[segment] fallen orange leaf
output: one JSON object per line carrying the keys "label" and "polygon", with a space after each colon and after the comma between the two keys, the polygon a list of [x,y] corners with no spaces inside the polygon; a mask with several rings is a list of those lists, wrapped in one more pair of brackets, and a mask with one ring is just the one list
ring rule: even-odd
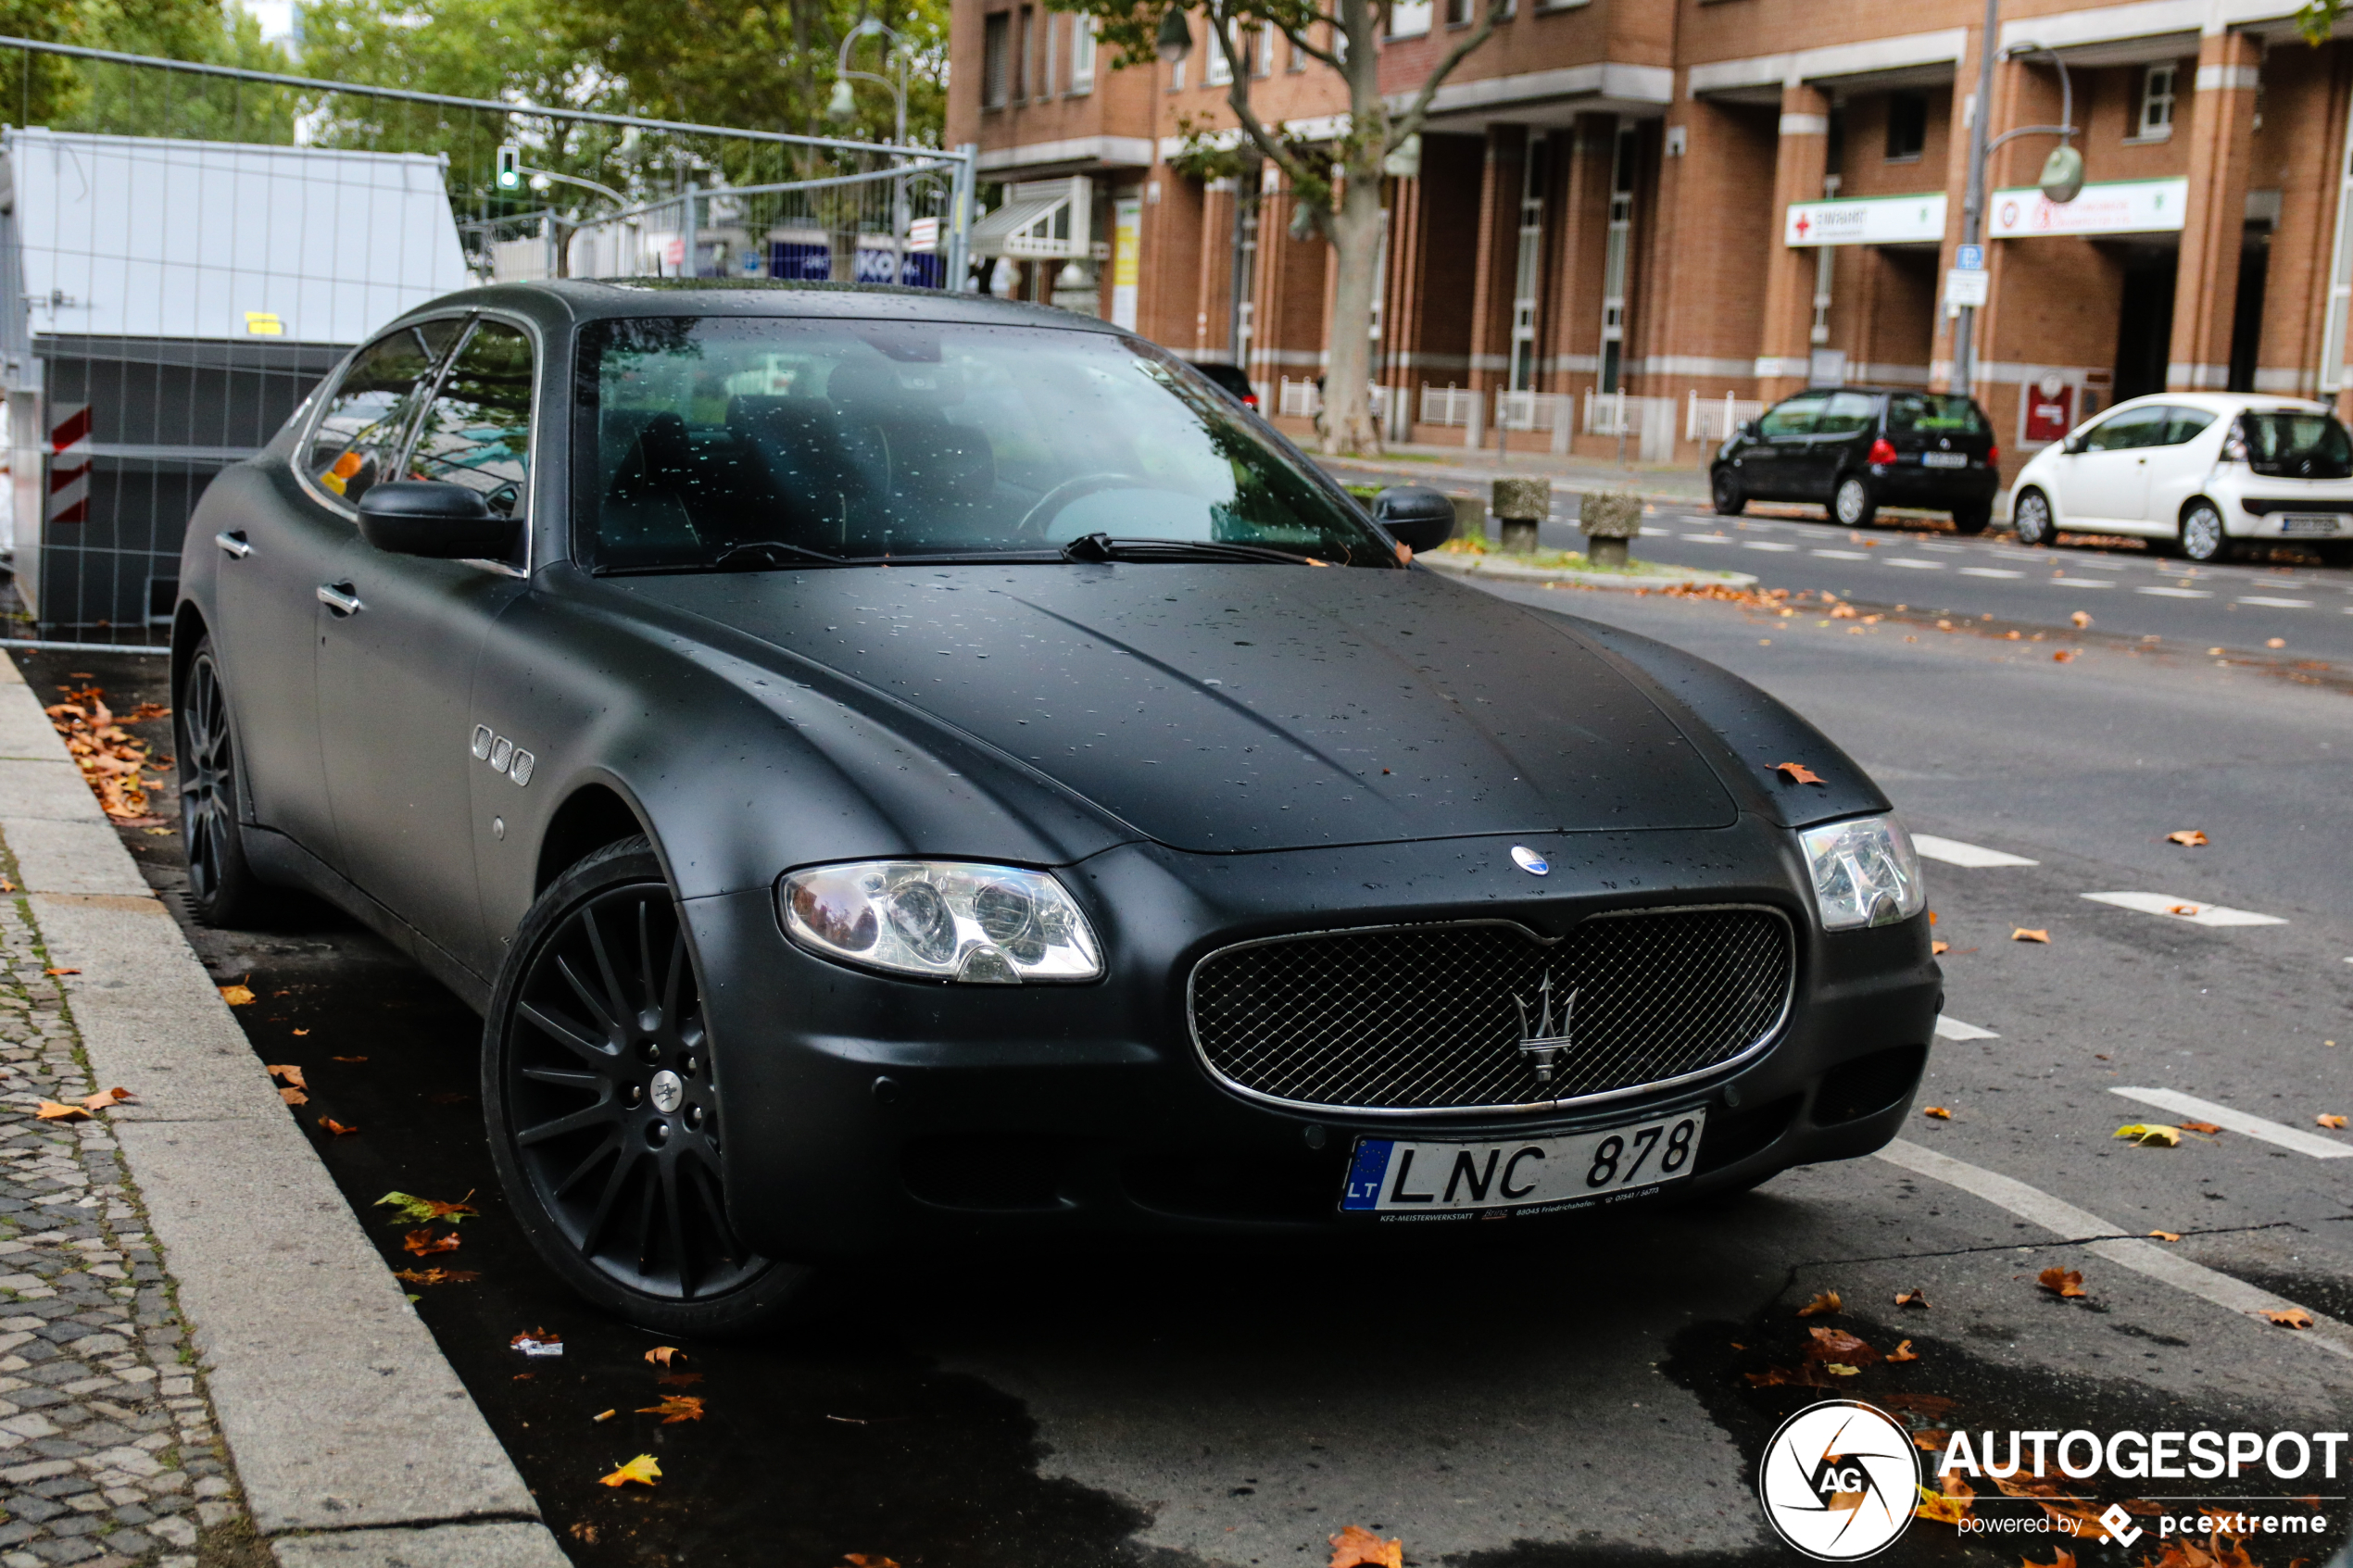
{"label": "fallen orange leaf", "polygon": [[458,1249],[461,1244],[461,1238],[454,1233],[436,1237],[428,1229],[416,1229],[406,1234],[403,1243],[404,1248],[413,1254],[421,1256]]}
{"label": "fallen orange leaf", "polygon": [[1950,1434],[1941,1429],[1924,1429],[1913,1433],[1912,1437],[1916,1447],[1928,1451],[1938,1451],[1946,1446]]}
{"label": "fallen orange leaf", "polygon": [[44,975],[51,976],[79,975],[82,972],[77,968],[48,968],[44,971]]}
{"label": "fallen orange leaf", "polygon": [[300,1088],[286,1086],[279,1090],[283,1101],[289,1106],[298,1106],[308,1103],[308,1096]]}
{"label": "fallen orange leaf", "polygon": [[331,1060],[340,1063],[355,1064],[366,1062],[370,1058],[364,1056],[334,1056]]}
{"label": "fallen orange leaf", "polygon": [[92,1112],[109,1108],[116,1104],[131,1100],[134,1098],[130,1090],[118,1086],[87,1096],[80,1102],[84,1110]]}
{"label": "fallen orange leaf", "polygon": [[1774,771],[1780,772],[1793,784],[1824,785],[1826,781],[1804,765],[1793,762],[1780,762],[1773,765]]}
{"label": "fallen orange leaf", "polygon": [[521,1332],[510,1339],[510,1347],[520,1347],[526,1342],[544,1344],[561,1343],[560,1334],[541,1327]]}
{"label": "fallen orange leaf", "polygon": [[233,1007],[250,1005],[256,998],[254,992],[247,986],[241,983],[219,987],[220,996],[226,1004]]}
{"label": "fallen orange leaf", "polygon": [[1812,1342],[1804,1348],[1807,1360],[1856,1363],[1867,1363],[1880,1359],[1878,1353],[1862,1339],[1849,1332],[1832,1327],[1816,1327],[1809,1331]]}
{"label": "fallen orange leaf", "polygon": [[672,1364],[673,1358],[684,1359],[684,1352],[672,1346],[659,1346],[646,1351],[643,1359],[649,1363],[658,1364],[667,1370]]}
{"label": "fallen orange leaf", "polygon": [[2071,613],[2070,619],[2071,623],[2080,629],[2089,627],[2093,622],[2093,619],[2088,612],[2078,610]]}
{"label": "fallen orange leaf", "polygon": [[1949,943],[1942,940],[1932,940],[1931,945],[1932,956],[1940,956],[1949,950]]}
{"label": "fallen orange leaf", "polygon": [[2035,1563],[2031,1558],[2022,1560],[2021,1568],[2077,1568],[2077,1560],[2074,1555],[2062,1547],[2054,1546],[2055,1560],[2049,1564]]}
{"label": "fallen orange leaf", "polygon": [[2052,656],[2053,661],[2062,663],[2071,662],[2077,656],[2076,650],[2061,649],[2054,652]]}
{"label": "fallen orange leaf", "polygon": [[78,1105],[71,1105],[43,1099],[39,1103],[36,1113],[37,1119],[44,1121],[76,1121],[89,1119],[89,1112]]}
{"label": "fallen orange leaf", "polygon": [[2010,940],[2017,942],[2028,942],[2046,945],[2051,941],[2046,929],[2014,928]]}
{"label": "fallen orange leaf", "polygon": [[846,1553],[843,1561],[852,1568],[901,1568],[896,1561],[886,1556],[859,1553]]}
{"label": "fallen orange leaf", "polygon": [[600,1485],[617,1488],[632,1482],[651,1487],[655,1486],[662,1473],[653,1455],[640,1454],[600,1479]]}
{"label": "fallen orange leaf", "polygon": [[395,1277],[409,1283],[425,1286],[470,1283],[481,1277],[476,1271],[447,1271],[438,1268],[421,1270],[407,1270],[396,1271]]}
{"label": "fallen orange leaf", "polygon": [[2344,1114],[2322,1113],[2316,1116],[2316,1125],[2334,1130],[2345,1130],[2347,1126],[2347,1119]]}
{"label": "fallen orange leaf", "polygon": [[1360,1526],[1351,1524],[1328,1538],[1334,1549],[1327,1568],[1403,1568],[1402,1538],[1384,1541]]}
{"label": "fallen orange leaf", "polygon": [[265,1070],[271,1075],[297,1089],[307,1089],[307,1083],[302,1067],[293,1064],[268,1065]]}
{"label": "fallen orange leaf", "polygon": [[1805,1306],[1797,1311],[1796,1316],[1803,1317],[1836,1313],[1843,1310],[1842,1302],[1837,1291],[1828,1291],[1817,1295]]}
{"label": "fallen orange leaf", "polygon": [[2171,1243],[2181,1241],[2180,1234],[2162,1230],[2154,1230],[2147,1235],[2153,1238]]}
{"label": "fallen orange leaf", "polygon": [[316,1123],[333,1136],[342,1136],[355,1134],[359,1130],[355,1126],[343,1123],[330,1117],[321,1117]]}
{"label": "fallen orange leaf", "polygon": [[2311,1314],[2300,1308],[2290,1307],[2285,1309],[2264,1311],[2263,1315],[2276,1325],[2299,1330],[2309,1328],[2314,1321]]}
{"label": "fallen orange leaf", "polygon": [[1918,1353],[1911,1349],[1912,1340],[1906,1339],[1901,1342],[1896,1349],[1887,1353],[1883,1359],[1891,1363],[1914,1361],[1919,1359]]}
{"label": "fallen orange leaf", "polygon": [[1932,1306],[1921,1289],[1916,1288],[1899,1293],[1894,1298],[1894,1304],[1902,1307],[1911,1307],[1925,1310]]}
{"label": "fallen orange leaf", "polygon": [[663,1424],[672,1424],[688,1421],[699,1421],[704,1415],[703,1398],[693,1396],[671,1395],[665,1397],[655,1406],[639,1408],[636,1413],[653,1413],[661,1416]]}
{"label": "fallen orange leaf", "polygon": [[2166,835],[2166,841],[2183,847],[2200,847],[2208,845],[2209,841],[2207,834],[2201,830],[2191,829],[2174,832]]}
{"label": "fallen orange leaf", "polygon": [[1930,1118],[1949,1121],[1953,1115],[1948,1108],[1938,1106],[1925,1107],[1921,1114]]}
{"label": "fallen orange leaf", "polygon": [[2082,1286],[2082,1275],[2080,1271],[2063,1271],[2056,1266],[2041,1272],[2037,1282],[2045,1288],[2063,1298],[2082,1298],[2087,1296]]}
{"label": "fallen orange leaf", "polygon": [[2186,917],[2194,917],[2201,912],[2201,906],[2189,903],[2177,903],[2168,907],[2166,912],[2172,915]]}

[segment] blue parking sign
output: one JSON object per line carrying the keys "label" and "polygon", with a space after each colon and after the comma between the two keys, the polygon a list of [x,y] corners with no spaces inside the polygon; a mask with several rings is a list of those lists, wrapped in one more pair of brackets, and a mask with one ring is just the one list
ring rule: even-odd
{"label": "blue parking sign", "polygon": [[1984,270],[1984,252],[1982,245],[1960,245],[1957,248],[1954,270],[1979,271]]}

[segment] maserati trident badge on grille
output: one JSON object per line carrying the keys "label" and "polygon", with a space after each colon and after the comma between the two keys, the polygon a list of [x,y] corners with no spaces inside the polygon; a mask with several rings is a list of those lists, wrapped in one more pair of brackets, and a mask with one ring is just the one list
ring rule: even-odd
{"label": "maserati trident badge on grille", "polygon": [[1510,851],[1512,859],[1519,868],[1532,875],[1541,876],[1546,875],[1549,871],[1549,863],[1543,856],[1525,846],[1514,846]]}
{"label": "maserati trident badge on grille", "polygon": [[1520,1015],[1521,1035],[1518,1050],[1532,1057],[1537,1084],[1544,1086],[1552,1082],[1557,1056],[1571,1047],[1570,1024],[1578,991],[1570,988],[1554,1019],[1550,995],[1550,971],[1543,975],[1532,1029],[1526,1001],[1515,996],[1514,999]]}

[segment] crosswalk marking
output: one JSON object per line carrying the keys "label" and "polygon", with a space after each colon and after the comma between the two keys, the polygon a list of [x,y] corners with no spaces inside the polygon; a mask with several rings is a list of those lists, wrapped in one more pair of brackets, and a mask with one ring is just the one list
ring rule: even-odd
{"label": "crosswalk marking", "polygon": [[1923,856],[1949,864],[1974,869],[2037,865],[2037,860],[1997,850],[1927,834],[1915,834],[1912,838],[1916,849]]}
{"label": "crosswalk marking", "polygon": [[1940,1014],[1934,1024],[1934,1033],[1940,1038],[1956,1041],[2000,1038],[1997,1033]]}
{"label": "crosswalk marking", "polygon": [[2174,896],[2144,892],[2100,892],[2082,894],[2082,898],[2145,913],[2212,927],[2277,925],[2289,923],[2285,919]]}
{"label": "crosswalk marking", "polygon": [[2217,1125],[2224,1129],[2319,1159],[2353,1159],[2353,1144],[2341,1143],[2199,1098],[2163,1088],[2111,1086],[2111,1094]]}

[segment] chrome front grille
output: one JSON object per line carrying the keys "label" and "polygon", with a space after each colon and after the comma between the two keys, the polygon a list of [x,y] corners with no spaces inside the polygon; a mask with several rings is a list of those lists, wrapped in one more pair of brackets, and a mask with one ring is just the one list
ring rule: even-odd
{"label": "chrome front grille", "polygon": [[[1787,919],[1770,909],[1721,908],[1598,915],[1549,943],[1511,923],[1492,922],[1321,934],[1246,943],[1211,954],[1194,969],[1189,996],[1190,1026],[1203,1060],[1219,1078],[1245,1093],[1298,1106],[1408,1113],[1533,1107],[1623,1093],[1701,1073],[1746,1055],[1779,1030],[1794,982],[1793,935]],[[1523,1017],[1533,1023],[1547,976],[1555,1008],[1575,990],[1567,1047],[1554,1055],[1550,1082],[1539,1082],[1539,1054],[1523,1050]]]}

